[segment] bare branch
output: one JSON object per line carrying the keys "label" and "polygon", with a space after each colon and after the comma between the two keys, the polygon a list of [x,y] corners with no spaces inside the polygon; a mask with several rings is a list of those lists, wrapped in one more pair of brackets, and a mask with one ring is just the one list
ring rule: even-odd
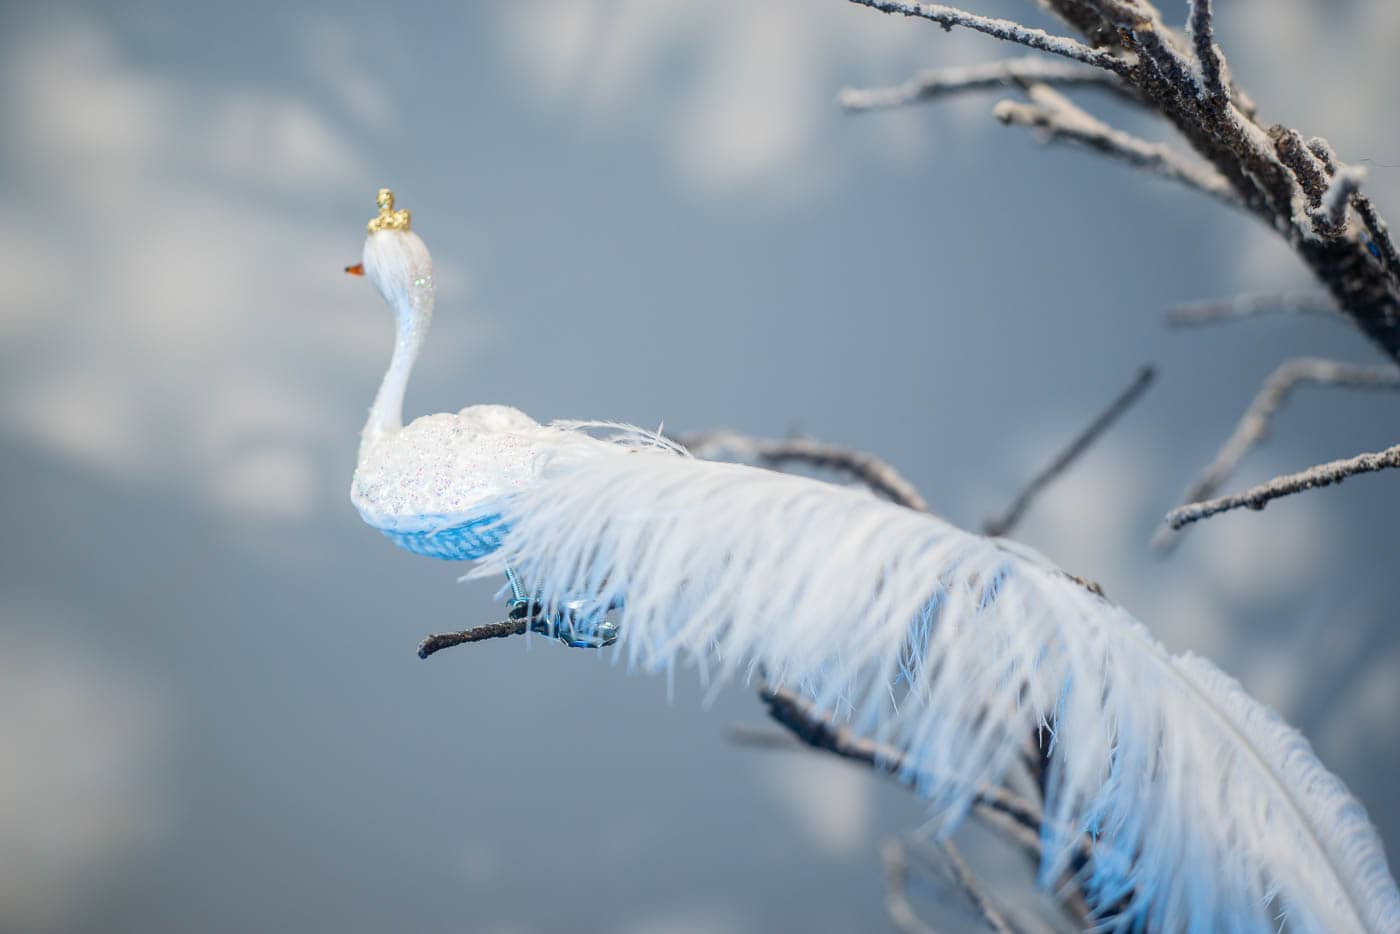
{"label": "bare branch", "polygon": [[[804,744],[871,767],[905,783],[913,781],[915,777],[904,755],[897,750],[858,736],[818,713],[801,697],[788,689],[767,687],[760,691],[760,697],[772,719],[787,729]],[[988,786],[978,790],[971,805],[976,813],[987,811],[997,812],[1032,833],[1039,833],[1042,815],[1036,805],[1005,788]]]}
{"label": "bare branch", "polygon": [[904,847],[895,840],[887,840],[880,850],[885,872],[885,903],[886,913],[890,921],[901,934],[936,934],[935,930],[920,919],[908,898],[909,867]]}
{"label": "bare branch", "polygon": [[1152,143],[1112,127],[1087,113],[1046,85],[1036,84],[1027,89],[1032,102],[1028,104],[1007,100],[998,102],[993,114],[1004,124],[1025,126],[1039,131],[1044,142],[1074,142],[1088,147],[1101,154],[1207,194],[1232,207],[1245,207],[1226,177],[1211,167],[1194,163],[1164,144]]}
{"label": "bare branch", "polygon": [[964,27],[993,37],[1057,55],[1120,74],[1127,74],[1130,69],[1129,63],[1115,54],[1096,50],[1072,38],[1053,35],[1012,21],[981,16],[940,4],[925,4],[900,0],[851,0],[856,3],[887,13],[929,19],[949,31],[955,26]]}
{"label": "bare branch", "polygon": [[1261,511],[1272,500],[1297,493],[1342,482],[1347,478],[1355,475],[1400,467],[1400,443],[1381,452],[1363,454],[1352,458],[1329,462],[1298,473],[1278,477],[1238,494],[1183,506],[1169,512],[1166,518],[1167,524],[1174,530],[1194,522],[1227,511],[1243,507]]}
{"label": "bare branch", "polygon": [[724,453],[741,460],[776,468],[793,461],[847,474],[891,501],[917,511],[928,512],[929,506],[915,487],[892,466],[874,455],[805,438],[777,440],[759,439],[731,432],[714,432],[681,436],[676,440],[698,457],[713,457]]}
{"label": "bare branch", "polygon": [[947,865],[951,875],[988,927],[999,934],[1015,934],[1015,930],[984,890],[981,881],[975,874],[951,839],[946,839],[936,842],[943,860]]}
{"label": "bare branch", "polygon": [[[816,711],[811,704],[792,691],[782,688],[763,687],[759,694],[771,717],[806,747],[869,766],[908,785],[918,779],[903,754],[891,747],[860,737]],[[973,815],[1017,844],[1035,861],[1041,858],[1041,828],[1043,814],[1037,805],[1002,786],[983,786],[970,802]],[[730,735],[738,741],[763,748],[780,749],[787,747],[770,734],[750,728],[734,730]],[[1065,910],[1086,926],[1092,918],[1082,892],[1075,890],[1062,893]],[[1083,866],[1090,857],[1090,842],[1084,837],[1078,844],[1073,864]]]}
{"label": "bare branch", "polygon": [[1189,0],[1190,11],[1187,26],[1187,33],[1192,42],[1201,75],[1203,96],[1219,102],[1228,102],[1228,96],[1223,52],[1214,41],[1212,0]]}
{"label": "bare branch", "polygon": [[[1317,358],[1297,358],[1280,365],[1268,378],[1238,423],[1234,431],[1211,462],[1183,495],[1183,506],[1173,511],[1168,518],[1168,528],[1174,530],[1205,515],[1178,522],[1171,518],[1192,509],[1214,493],[1235,469],[1242,458],[1268,435],[1272,419],[1298,385],[1306,383],[1354,388],[1400,389],[1400,369],[1388,365],[1378,366],[1353,365]],[[1174,537],[1168,529],[1162,529],[1154,539],[1154,547],[1163,548],[1173,545]]]}
{"label": "bare branch", "polygon": [[421,641],[418,648],[418,654],[421,659],[426,659],[441,650],[463,644],[523,634],[530,629],[534,620],[527,618],[510,619],[457,632],[430,635]]}
{"label": "bare branch", "polygon": [[1166,314],[1167,324],[1172,327],[1192,327],[1277,313],[1319,315],[1341,319],[1341,315],[1331,294],[1320,291],[1294,293],[1249,293],[1222,300],[1213,300],[1184,304],[1169,310]]}
{"label": "bare branch", "polygon": [[1005,536],[1014,528],[1036,495],[1075,461],[1126,411],[1140,398],[1155,378],[1155,371],[1150,365],[1140,370],[1132,383],[1062,451],[1031,480],[1003,514],[999,517],[990,518],[983,523],[983,534],[995,537]]}
{"label": "bare branch", "polygon": [[791,732],[774,728],[761,728],[736,723],[729,728],[729,740],[737,745],[751,748],[787,751],[797,751],[807,749]]}
{"label": "bare branch", "polygon": [[927,70],[896,86],[872,89],[845,88],[838,94],[838,102],[844,109],[857,112],[891,108],[934,99],[953,94],[1039,83],[1061,87],[1092,87],[1110,91],[1122,98],[1140,104],[1141,98],[1114,75],[1098,70],[1036,56],[959,67]]}

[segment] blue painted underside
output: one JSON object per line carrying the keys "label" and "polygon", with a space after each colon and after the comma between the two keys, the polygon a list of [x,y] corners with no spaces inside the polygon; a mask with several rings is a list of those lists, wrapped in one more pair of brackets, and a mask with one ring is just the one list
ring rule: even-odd
{"label": "blue painted underside", "polygon": [[447,560],[471,560],[485,557],[499,548],[508,528],[500,515],[492,514],[471,519],[459,525],[429,531],[405,532],[380,529],[388,538],[400,547],[416,554]]}

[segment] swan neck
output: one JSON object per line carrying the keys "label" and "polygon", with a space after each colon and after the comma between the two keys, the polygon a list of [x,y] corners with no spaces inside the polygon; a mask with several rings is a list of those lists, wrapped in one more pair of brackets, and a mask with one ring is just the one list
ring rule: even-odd
{"label": "swan neck", "polygon": [[406,301],[396,313],[396,339],[392,358],[372,405],[362,433],[359,460],[363,461],[368,452],[378,443],[398,432],[403,426],[403,406],[407,385],[424,340],[431,314],[425,309],[415,307]]}

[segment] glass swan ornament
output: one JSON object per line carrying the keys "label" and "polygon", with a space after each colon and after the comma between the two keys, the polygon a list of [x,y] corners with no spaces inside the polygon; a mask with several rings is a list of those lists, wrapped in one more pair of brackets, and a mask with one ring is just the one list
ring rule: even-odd
{"label": "glass swan ornament", "polygon": [[[907,778],[950,832],[981,788],[998,785],[1024,752],[1027,736],[1047,736],[1040,882],[1050,890],[1072,870],[1104,930],[1400,932],[1400,897],[1379,838],[1361,806],[1293,729],[1203,658],[1171,654],[1122,608],[1092,593],[1030,549],[963,531],[931,514],[897,506],[857,489],[740,465],[696,460],[663,440],[614,425],[612,437],[596,438],[574,423],[540,424],[512,407],[482,404],[401,424],[404,389],[432,315],[434,288],[429,253],[384,189],[357,270],[373,281],[397,319],[394,355],[364,426],[351,497],[365,521],[411,552],[451,560],[478,560],[471,576],[506,574],[512,585],[512,617],[575,646],[614,642],[631,667],[670,673],[678,663],[694,665],[712,688],[763,670],[769,683],[802,691],[820,711],[839,718],[856,734],[898,752]],[[1094,840],[1088,860],[1075,868],[1086,835]],[[626,602],[623,632],[609,619]]]}
{"label": "glass swan ornament", "polygon": [[[410,212],[396,208],[392,190],[382,188],[377,195],[378,215],[369,221],[361,262],[345,269],[372,282],[395,316],[395,349],[363,428],[350,497],[364,521],[410,552],[446,560],[478,560],[497,550],[507,527],[494,507],[533,479],[542,455],[605,443],[581,433],[542,425],[514,407],[490,404],[469,406],[456,413],[429,414],[403,425],[403,405],[406,387],[431,322],[435,297],[431,257],[423,241],[411,228]],[[518,576],[507,567],[512,618],[537,618],[532,628],[574,647],[602,647],[617,640],[617,624],[605,613],[585,613],[578,602],[565,602],[544,620]]]}

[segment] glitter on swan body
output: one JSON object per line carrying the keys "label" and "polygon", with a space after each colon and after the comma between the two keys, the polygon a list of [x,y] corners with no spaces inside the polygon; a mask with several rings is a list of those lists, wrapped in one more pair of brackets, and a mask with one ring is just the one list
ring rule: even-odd
{"label": "glitter on swan body", "polygon": [[599,444],[595,440],[538,423],[520,411],[507,406],[478,405],[455,414],[442,413],[421,417],[364,450],[352,482],[351,499],[365,521],[410,552],[452,560],[481,558],[498,548],[506,529],[499,516],[502,501],[535,481],[548,455],[582,444]]}

